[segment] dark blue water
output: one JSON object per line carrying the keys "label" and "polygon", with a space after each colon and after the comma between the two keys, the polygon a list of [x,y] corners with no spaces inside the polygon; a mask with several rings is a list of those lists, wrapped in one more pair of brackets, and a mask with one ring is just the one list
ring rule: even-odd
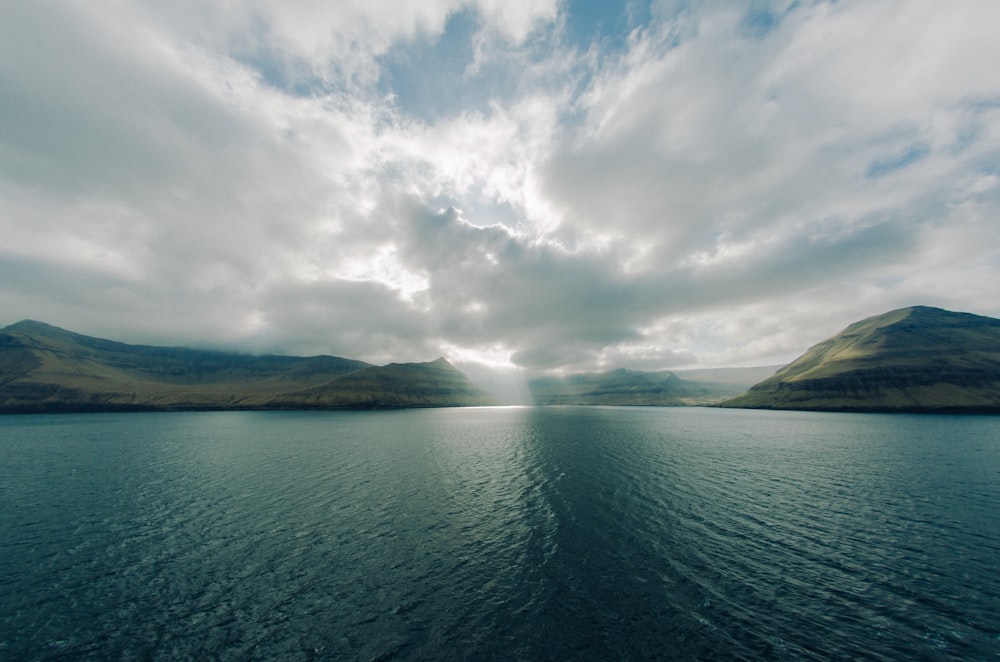
{"label": "dark blue water", "polygon": [[515,408],[346,413],[195,413],[0,417],[0,659],[664,659],[999,659],[1000,649],[1000,418],[757,412],[685,408]]}

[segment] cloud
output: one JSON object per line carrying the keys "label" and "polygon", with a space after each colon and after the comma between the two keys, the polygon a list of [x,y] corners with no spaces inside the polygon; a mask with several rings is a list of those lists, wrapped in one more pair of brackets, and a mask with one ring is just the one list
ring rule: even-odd
{"label": "cloud", "polygon": [[205,345],[255,351],[338,354],[377,362],[428,359],[450,352],[463,360],[539,371],[781,362],[860,317],[916,302],[1000,316],[991,289],[1000,269],[995,243],[1000,206],[1000,46],[1000,7],[980,3],[660,2],[588,14],[574,2],[531,1],[281,3],[131,2],[108,8],[77,2],[15,3],[0,10],[0,302],[9,323],[26,316],[129,341]]}

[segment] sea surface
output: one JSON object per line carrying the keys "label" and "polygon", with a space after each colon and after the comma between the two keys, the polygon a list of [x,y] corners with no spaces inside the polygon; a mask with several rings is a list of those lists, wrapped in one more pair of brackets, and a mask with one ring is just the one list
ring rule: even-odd
{"label": "sea surface", "polygon": [[1000,417],[834,414],[679,408],[544,407],[352,412],[246,412],[0,416],[0,660],[150,659],[415,660],[438,659],[558,660],[739,659],[1000,660]]}

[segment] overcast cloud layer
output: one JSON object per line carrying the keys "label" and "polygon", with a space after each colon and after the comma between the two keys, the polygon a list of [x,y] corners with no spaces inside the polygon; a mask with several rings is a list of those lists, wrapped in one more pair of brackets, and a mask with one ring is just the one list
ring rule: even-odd
{"label": "overcast cloud layer", "polygon": [[0,4],[0,325],[30,317],[89,334],[129,341],[301,354],[327,353],[380,363],[446,357],[459,364],[564,371],[633,367],[649,369],[780,363],[860,318],[917,303],[1000,317],[1000,1],[974,0],[579,3],[565,0],[147,1],[43,1]]}

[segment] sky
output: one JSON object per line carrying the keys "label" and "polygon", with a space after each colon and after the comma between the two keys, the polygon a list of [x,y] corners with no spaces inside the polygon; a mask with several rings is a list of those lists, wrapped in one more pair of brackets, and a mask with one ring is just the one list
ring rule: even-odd
{"label": "sky", "polygon": [[530,375],[629,368],[650,370],[780,364],[863,317],[917,304],[1000,317],[1000,3],[993,0],[688,1],[472,0],[104,0],[0,2],[0,326],[28,318],[126,342],[304,355],[331,354],[380,363],[447,358],[460,367]]}

